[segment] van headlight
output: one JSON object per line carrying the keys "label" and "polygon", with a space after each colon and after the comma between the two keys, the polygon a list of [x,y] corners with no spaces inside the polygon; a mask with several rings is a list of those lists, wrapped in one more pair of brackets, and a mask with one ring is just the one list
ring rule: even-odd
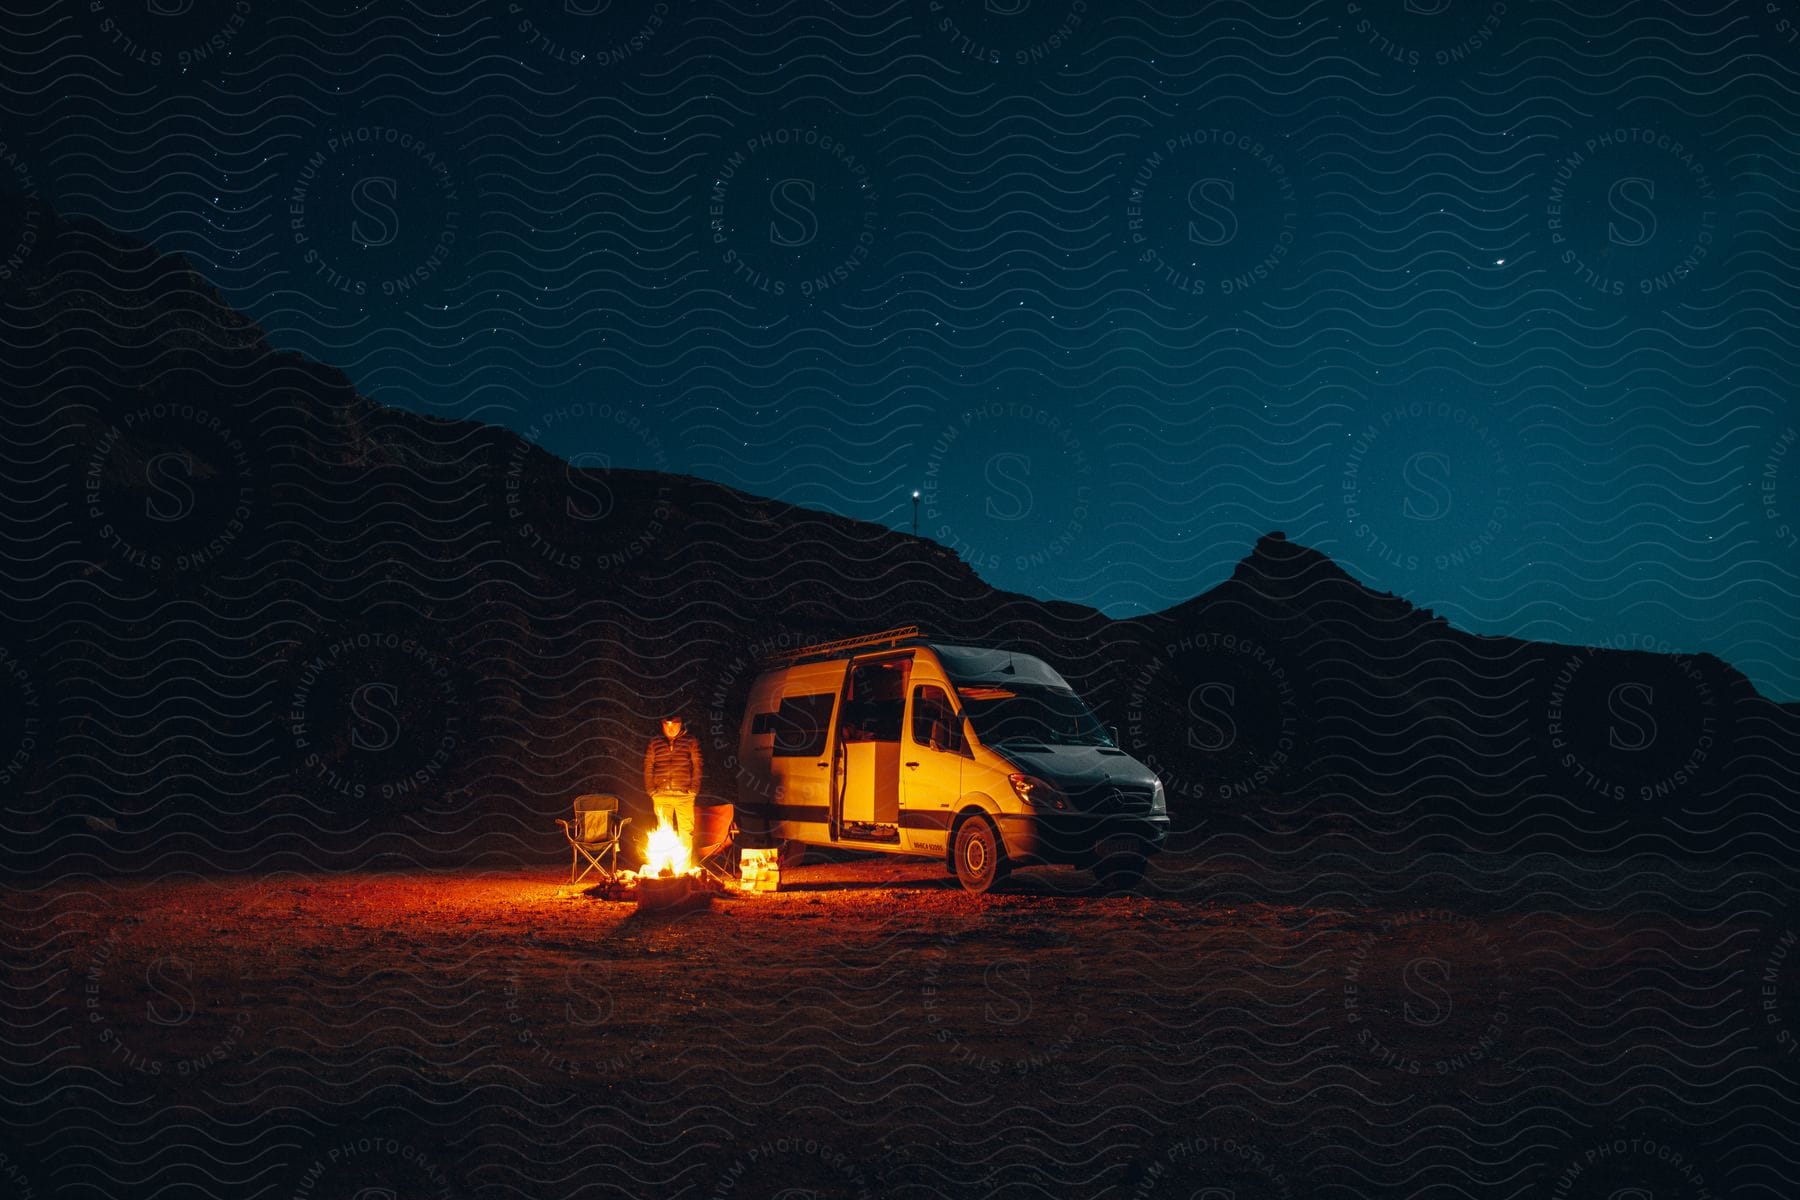
{"label": "van headlight", "polygon": [[1068,808],[1068,801],[1058,789],[1040,778],[1021,773],[1014,773],[1007,777],[1017,797],[1031,808],[1063,810]]}
{"label": "van headlight", "polygon": [[1158,777],[1153,782],[1151,801],[1151,811],[1156,812],[1166,812],[1166,795],[1164,785]]}

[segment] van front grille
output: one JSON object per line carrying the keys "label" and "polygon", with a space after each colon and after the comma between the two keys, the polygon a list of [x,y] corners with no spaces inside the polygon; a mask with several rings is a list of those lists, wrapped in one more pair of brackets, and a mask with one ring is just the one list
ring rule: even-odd
{"label": "van front grille", "polygon": [[1149,789],[1125,788],[1110,784],[1103,784],[1073,792],[1070,797],[1075,808],[1081,811],[1098,814],[1147,812],[1151,809],[1153,794]]}

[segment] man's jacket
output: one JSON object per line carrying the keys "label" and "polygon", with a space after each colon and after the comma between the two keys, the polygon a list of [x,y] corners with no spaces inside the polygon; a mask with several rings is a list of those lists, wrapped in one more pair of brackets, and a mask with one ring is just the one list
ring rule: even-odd
{"label": "man's jacket", "polygon": [[699,793],[701,783],[702,763],[698,742],[691,731],[685,730],[672,741],[659,733],[647,746],[644,763],[644,785],[646,794],[654,795],[660,792]]}

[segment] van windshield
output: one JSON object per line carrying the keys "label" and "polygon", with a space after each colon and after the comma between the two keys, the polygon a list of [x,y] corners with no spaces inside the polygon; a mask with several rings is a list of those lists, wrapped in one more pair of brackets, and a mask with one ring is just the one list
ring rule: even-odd
{"label": "van windshield", "polygon": [[957,688],[975,733],[984,744],[997,746],[1012,742],[1033,742],[1060,745],[1112,745],[1111,738],[1081,698],[1069,690],[1026,684],[983,684],[964,684]]}

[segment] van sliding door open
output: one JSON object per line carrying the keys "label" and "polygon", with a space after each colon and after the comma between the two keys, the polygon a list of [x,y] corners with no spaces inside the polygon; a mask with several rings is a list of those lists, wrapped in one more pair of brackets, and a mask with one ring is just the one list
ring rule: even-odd
{"label": "van sliding door open", "polygon": [[808,664],[786,672],[757,698],[747,713],[740,749],[743,781],[738,802],[746,814],[759,811],[773,837],[824,843],[829,841],[832,816],[832,737],[835,708],[844,679],[844,662]]}
{"label": "van sliding door open", "polygon": [[901,733],[913,654],[908,653],[855,663],[847,674],[843,698],[839,708],[838,837],[847,840],[899,845]]}

